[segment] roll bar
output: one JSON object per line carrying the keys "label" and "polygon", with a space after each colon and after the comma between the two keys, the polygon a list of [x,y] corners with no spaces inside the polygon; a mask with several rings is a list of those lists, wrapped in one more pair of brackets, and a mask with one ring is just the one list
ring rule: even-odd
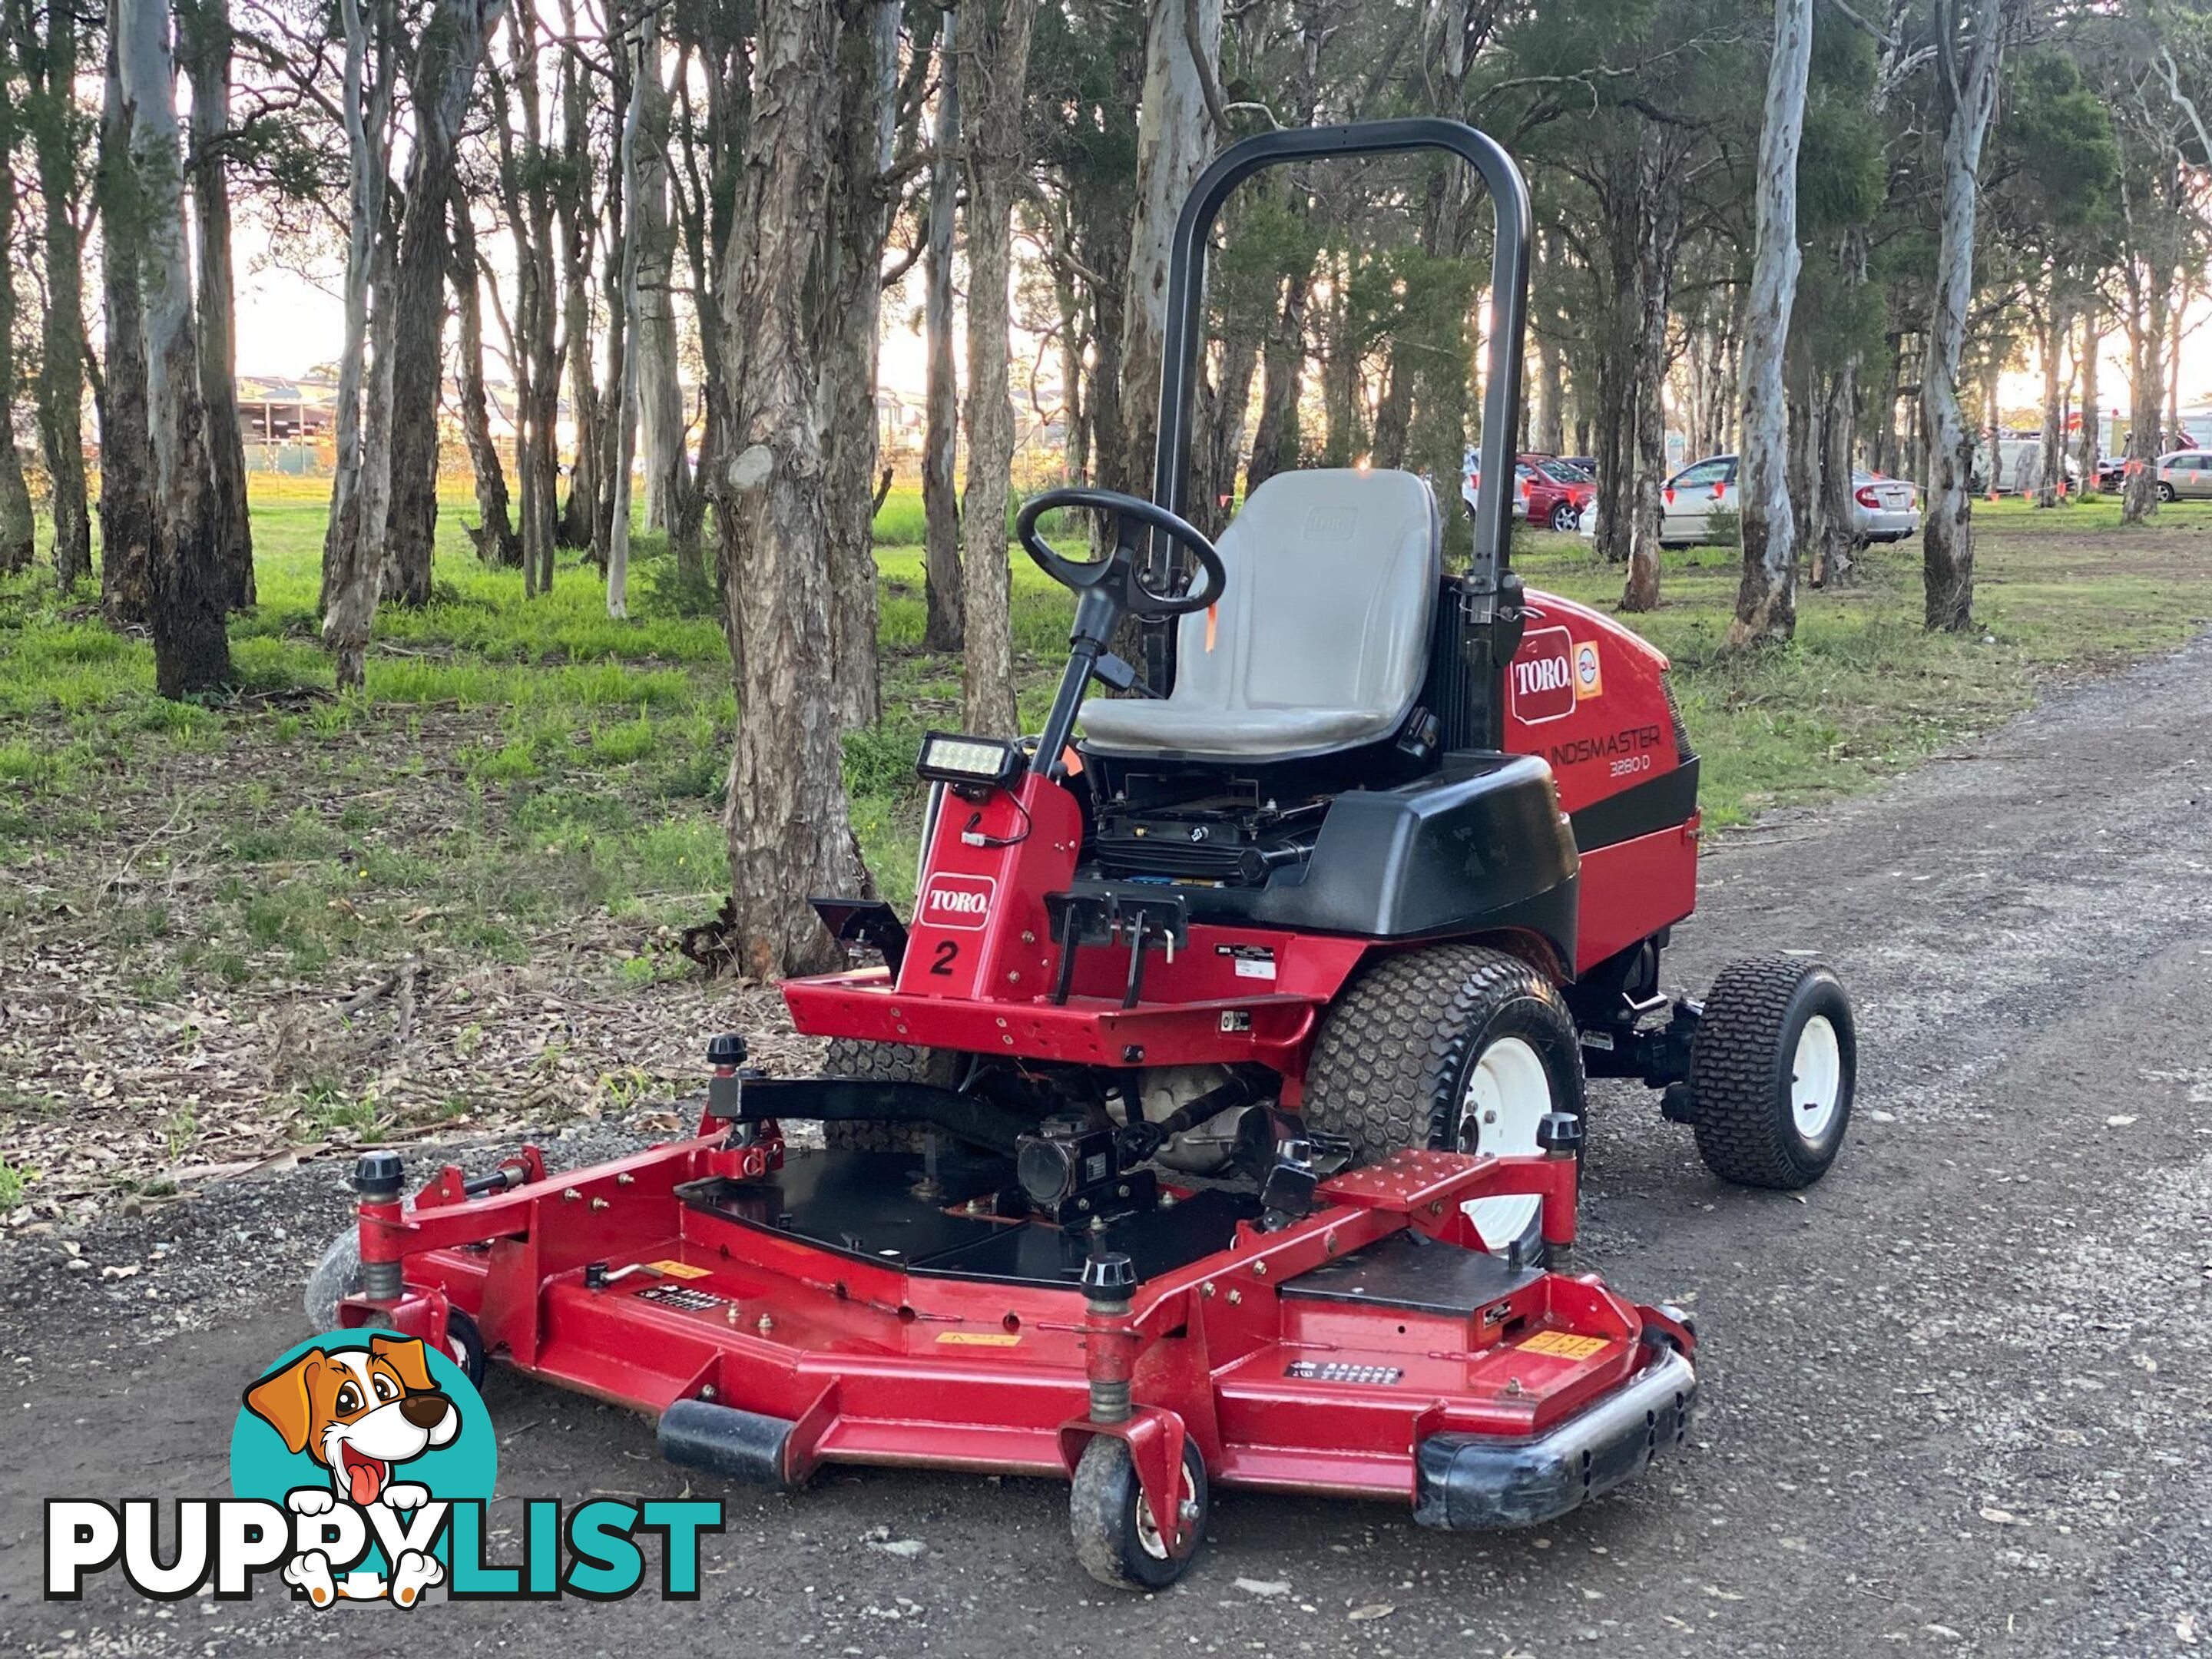
{"label": "roll bar", "polygon": [[[1153,501],[1177,513],[1188,477],[1198,356],[1203,334],[1203,289],[1208,234],[1231,190],[1266,167],[1313,159],[1437,149],[1457,155],[1478,171],[1492,198],[1494,216],[1488,367],[1484,390],[1473,558],[1464,585],[1470,630],[1486,637],[1498,611],[1501,586],[1509,570],[1510,515],[1527,301],[1530,210],[1527,186],[1516,165],[1497,140],[1464,123],[1440,118],[1413,118],[1356,124],[1280,130],[1244,139],[1224,150],[1197,179],[1180,213],[1170,244]],[[1170,629],[1154,629],[1165,652]],[[1153,679],[1163,684],[1167,664],[1162,661]],[[1154,537],[1153,556],[1164,552]]]}

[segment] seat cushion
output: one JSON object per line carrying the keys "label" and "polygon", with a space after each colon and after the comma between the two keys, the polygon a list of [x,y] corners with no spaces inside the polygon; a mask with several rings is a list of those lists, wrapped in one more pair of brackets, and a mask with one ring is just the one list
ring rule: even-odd
{"label": "seat cushion", "polygon": [[1218,759],[1296,759],[1385,739],[1407,716],[1425,677],[1440,567],[1440,527],[1433,496],[1425,481],[1406,471],[1325,469],[1278,474],[1256,490],[1217,544],[1228,577],[1211,634],[1204,612],[1184,617],[1179,628],[1176,684],[1167,700],[1090,699],[1082,710],[1089,746],[1109,755],[1175,754]]}

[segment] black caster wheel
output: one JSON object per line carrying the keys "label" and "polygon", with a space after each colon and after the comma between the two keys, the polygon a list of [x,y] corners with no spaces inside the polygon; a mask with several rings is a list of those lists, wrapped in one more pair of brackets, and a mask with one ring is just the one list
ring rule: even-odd
{"label": "black caster wheel", "polygon": [[1093,1578],[1114,1588],[1159,1591],[1181,1579],[1201,1547],[1208,1506],[1208,1487],[1205,1468],[1194,1444],[1187,1439],[1183,1449],[1181,1502],[1188,1523],[1182,1547],[1171,1548],[1140,1491],[1127,1443],[1109,1435],[1097,1435],[1086,1445],[1078,1464],[1071,1492],[1071,1527],[1079,1560]]}
{"label": "black caster wheel", "polygon": [[464,1372],[471,1386],[481,1389],[486,1374],[487,1358],[481,1334],[473,1318],[458,1309],[448,1309],[445,1352]]}

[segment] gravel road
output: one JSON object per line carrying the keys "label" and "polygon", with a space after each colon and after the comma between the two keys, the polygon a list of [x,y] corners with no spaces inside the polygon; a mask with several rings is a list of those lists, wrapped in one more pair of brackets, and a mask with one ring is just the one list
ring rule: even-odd
{"label": "gravel road", "polygon": [[1726,957],[1773,947],[1819,950],[1857,998],[1863,1073],[1854,1139],[1830,1178],[1801,1199],[1723,1188],[1640,1091],[1601,1085],[1586,1188],[1584,1261],[1635,1294],[1688,1301],[1701,1320],[1705,1405],[1691,1449],[1613,1498],[1537,1533],[1491,1537],[1428,1534],[1391,1510],[1228,1492],[1215,1504],[1207,1553],[1182,1587],[1150,1599],[1103,1593],[1071,1560],[1061,1486],[898,1472],[837,1471],[790,1498],[698,1480],[658,1462],[644,1421],[496,1374],[488,1388],[507,1493],[724,1497],[731,1529],[706,1545],[703,1601],[313,1612],[264,1590],[253,1602],[153,1604],[101,1580],[79,1604],[40,1601],[41,1500],[49,1495],[221,1496],[240,1386],[303,1331],[294,1286],[343,1209],[332,1165],[229,1186],[152,1219],[114,1221],[0,1247],[0,1357],[15,1384],[0,1442],[0,1649],[45,1655],[289,1650],[869,1656],[1039,1654],[2167,1655],[2212,1651],[2212,644],[2069,693],[1874,797],[1773,820],[1719,844],[1670,968],[1698,986]]}

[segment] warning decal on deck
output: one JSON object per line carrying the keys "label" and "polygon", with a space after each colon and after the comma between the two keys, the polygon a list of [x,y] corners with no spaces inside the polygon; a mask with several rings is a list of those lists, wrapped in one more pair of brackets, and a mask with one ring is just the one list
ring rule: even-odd
{"label": "warning decal on deck", "polygon": [[1018,1346],[1022,1339],[1018,1334],[998,1332],[971,1332],[950,1331],[939,1334],[935,1340],[940,1345],[1011,1348]]}
{"label": "warning decal on deck", "polygon": [[1586,1359],[1611,1346],[1610,1339],[1584,1335],[1558,1330],[1546,1330],[1513,1346],[1522,1352],[1573,1360]]}
{"label": "warning decal on deck", "polygon": [[663,1260],[644,1264],[651,1270],[665,1276],[682,1279],[691,1279],[708,1277],[710,1270],[672,1260]]}

